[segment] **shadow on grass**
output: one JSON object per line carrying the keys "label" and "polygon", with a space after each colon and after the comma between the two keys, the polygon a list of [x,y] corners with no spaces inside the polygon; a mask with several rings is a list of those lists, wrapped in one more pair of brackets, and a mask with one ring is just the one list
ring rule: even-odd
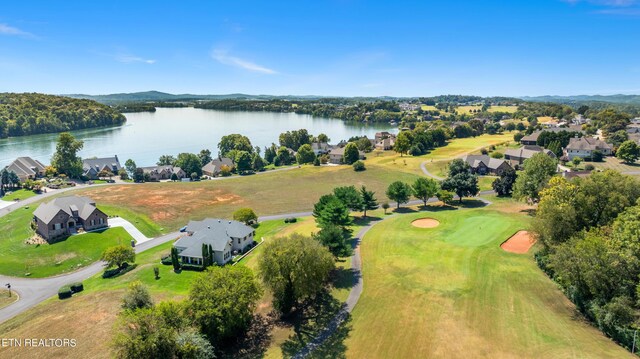
{"label": "shadow on grass", "polygon": [[391,212],[396,213],[404,214],[411,213],[415,213],[417,212],[415,209],[407,207],[399,207],[401,208],[396,208]]}
{"label": "shadow on grass", "polygon": [[345,358],[346,347],[344,343],[351,330],[350,315],[346,310],[346,305],[331,296],[327,291],[323,291],[315,300],[309,302],[304,306],[289,319],[293,326],[294,334],[282,344],[281,348],[284,357],[337,358]]}
{"label": "shadow on grass", "polygon": [[485,207],[489,204],[487,202],[477,199],[463,199],[462,203],[456,202],[457,205],[462,208],[480,208]]}
{"label": "shadow on grass", "polygon": [[119,277],[136,268],[138,264],[131,264],[133,265],[128,265],[122,268],[117,268],[105,270],[105,271],[102,275],[103,280],[104,279],[111,279]]}
{"label": "shadow on grass", "polygon": [[358,280],[361,275],[360,272],[352,268],[337,268],[332,272],[331,277],[331,282],[335,288],[339,289],[352,288]]}
{"label": "shadow on grass", "polygon": [[531,217],[535,217],[536,211],[536,209],[532,209],[534,208],[530,209],[524,209],[519,212],[524,213]]}
{"label": "shadow on grass", "polygon": [[220,349],[217,358],[230,359],[241,358],[239,359],[259,358],[263,357],[269,347],[271,340],[271,333],[277,320],[274,315],[266,316],[255,314],[247,331],[241,336],[237,337],[235,341]]}
{"label": "shadow on grass", "polygon": [[366,216],[368,217],[355,217],[353,221],[353,223],[357,225],[366,226],[372,223],[383,219],[380,217],[370,216]]}

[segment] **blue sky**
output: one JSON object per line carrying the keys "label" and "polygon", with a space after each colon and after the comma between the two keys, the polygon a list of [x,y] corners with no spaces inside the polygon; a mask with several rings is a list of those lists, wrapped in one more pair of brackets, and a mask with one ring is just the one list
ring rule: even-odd
{"label": "blue sky", "polygon": [[441,94],[501,95],[505,96],[640,93],[640,0],[440,1],[359,1],[355,0],[309,1],[23,1],[4,3],[0,15],[0,91],[99,94],[153,90],[175,93],[220,94],[228,93],[358,96],[427,96]]}

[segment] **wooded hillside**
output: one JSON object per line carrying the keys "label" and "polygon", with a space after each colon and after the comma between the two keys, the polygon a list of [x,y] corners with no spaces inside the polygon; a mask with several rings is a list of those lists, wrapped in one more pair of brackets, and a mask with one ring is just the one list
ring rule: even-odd
{"label": "wooded hillside", "polygon": [[66,97],[33,93],[0,93],[0,138],[66,131],[70,130],[119,125],[123,124],[127,119],[116,110],[110,107],[91,100],[75,99]]}

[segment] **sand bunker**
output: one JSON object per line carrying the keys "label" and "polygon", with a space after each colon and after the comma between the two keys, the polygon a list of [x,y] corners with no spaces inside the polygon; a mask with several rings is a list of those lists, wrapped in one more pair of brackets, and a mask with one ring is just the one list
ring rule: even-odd
{"label": "sand bunker", "polygon": [[530,248],[532,247],[536,240],[531,236],[529,232],[525,231],[519,231],[511,237],[506,241],[502,243],[500,247],[504,250],[508,252],[516,253],[521,254],[527,253]]}
{"label": "sand bunker", "polygon": [[440,222],[436,220],[431,218],[422,218],[420,219],[414,220],[411,224],[416,227],[421,228],[434,228],[438,226]]}

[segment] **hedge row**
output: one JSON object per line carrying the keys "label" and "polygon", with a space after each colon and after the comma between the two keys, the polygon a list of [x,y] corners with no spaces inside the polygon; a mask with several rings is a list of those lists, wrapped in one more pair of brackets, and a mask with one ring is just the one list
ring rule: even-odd
{"label": "hedge row", "polygon": [[84,287],[82,282],[77,282],[64,286],[59,289],[58,294],[59,299],[66,299],[72,297],[73,294],[76,293],[83,291]]}

